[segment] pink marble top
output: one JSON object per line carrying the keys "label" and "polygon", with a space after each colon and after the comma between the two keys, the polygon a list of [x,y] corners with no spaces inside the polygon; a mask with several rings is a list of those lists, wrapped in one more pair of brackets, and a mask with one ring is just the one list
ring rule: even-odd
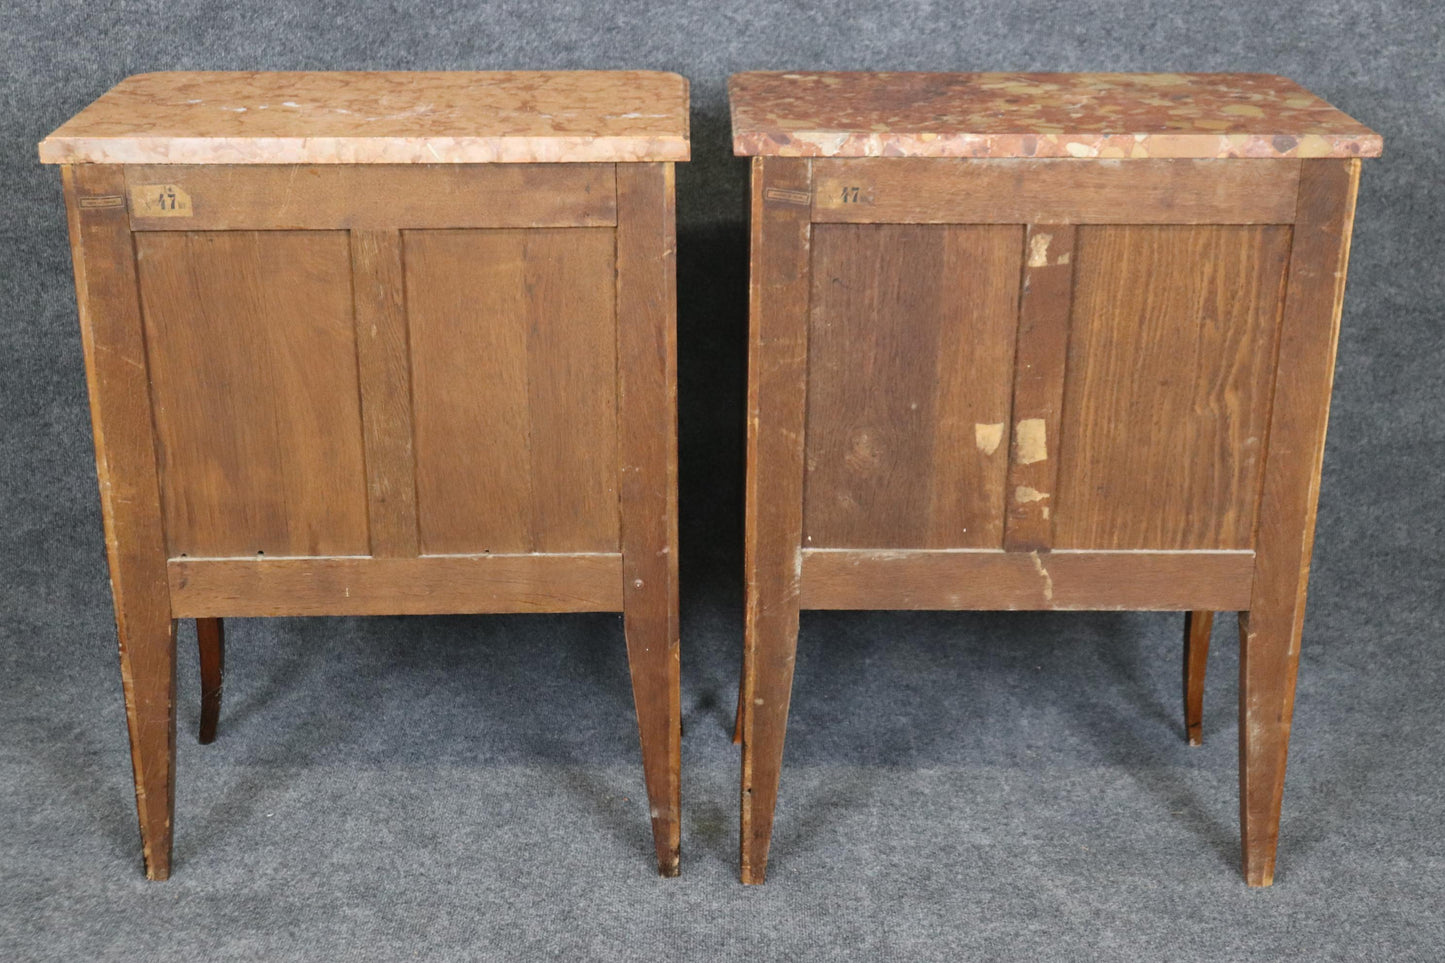
{"label": "pink marble top", "polygon": [[212,72],[141,74],[124,80],[55,131],[39,145],[40,158],[45,163],[180,164],[480,163],[681,161],[689,159],[688,81],[677,74],[643,71],[556,71],[552,72]]}
{"label": "pink marble top", "polygon": [[1027,158],[1120,158],[1333,157],[1378,156],[1383,149],[1380,136],[1285,77],[1260,74],[815,73],[756,72],[733,75],[729,87],[735,154],[829,157],[897,156]]}

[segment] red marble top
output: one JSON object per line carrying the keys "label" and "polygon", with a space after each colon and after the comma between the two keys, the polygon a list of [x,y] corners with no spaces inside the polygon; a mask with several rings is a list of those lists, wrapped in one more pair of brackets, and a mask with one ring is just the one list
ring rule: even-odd
{"label": "red marble top", "polygon": [[1382,137],[1290,80],[1267,74],[987,73],[839,73],[755,72],[733,75],[729,88],[735,154],[836,157],[891,156],[958,157],[1250,158],[1379,156]]}

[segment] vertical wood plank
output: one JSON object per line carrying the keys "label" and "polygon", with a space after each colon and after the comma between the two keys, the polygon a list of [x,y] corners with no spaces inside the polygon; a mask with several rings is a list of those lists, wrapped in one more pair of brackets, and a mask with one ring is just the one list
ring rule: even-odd
{"label": "vertical wood plank", "polygon": [[406,283],[412,362],[417,508],[422,553],[441,554],[616,551],[618,546],[615,242],[613,229],[410,231],[404,233]]}
{"label": "vertical wood plank", "polygon": [[533,230],[525,243],[523,285],[529,293],[527,325],[533,546],[539,552],[616,552],[619,542],[617,355],[618,347],[615,294],[616,240],[613,230]]}
{"label": "vertical wood plank", "polygon": [[412,361],[417,496],[422,554],[523,553],[532,551],[530,432],[527,385],[527,292],[519,281],[524,267],[524,252],[518,232],[425,230],[404,232],[404,259]]}
{"label": "vertical wood plank", "polygon": [[1058,474],[1060,418],[1063,401],[1073,280],[1074,226],[1054,224],[1029,224],[1026,231],[1015,356],[1004,541],[1006,551],[1048,551],[1052,546],[1052,503]]}
{"label": "vertical wood plank", "polygon": [[798,631],[803,521],[804,446],[811,227],[810,219],[811,163],[807,160],[755,156],[752,162],[749,371],[745,527],[745,608],[741,804],[741,880],[750,885],[765,879],[790,697]]}
{"label": "vertical wood plank", "polygon": [[119,652],[146,875],[163,880],[170,874],[175,777],[175,624],[170,616],[165,543],[144,341],[133,247],[124,200],[124,179],[118,166],[82,165],[61,170],[66,198],[109,567],[119,641]]}
{"label": "vertical wood plank", "polygon": [[140,233],[135,240],[170,553],[195,556],[278,555],[363,555],[368,551],[366,488],[348,244],[344,231]]}
{"label": "vertical wood plank", "polygon": [[616,294],[621,524],[625,631],[659,873],[666,877],[678,875],[680,839],[680,674],[677,536],[676,309],[674,170],[672,163],[617,164]]}
{"label": "vertical wood plank", "polygon": [[1359,159],[1313,159],[1302,162],[1298,207],[1279,342],[1278,371],[1274,388],[1256,536],[1257,561],[1249,611],[1240,617],[1240,803],[1244,876],[1249,886],[1270,886],[1274,873],[1282,798],[1326,430],[1360,165]]}
{"label": "vertical wood plank", "polygon": [[1282,226],[1197,225],[1193,226],[1084,226],[1076,229],[1074,290],[1060,436],[1057,492],[1051,501],[1054,549],[1242,550],[1251,547],[1276,342],[1290,245],[1290,228]]}
{"label": "vertical wood plank", "polygon": [[410,364],[405,303],[403,255],[400,232],[391,230],[352,230],[350,237],[358,371],[367,481],[367,501],[371,555],[379,557],[414,557],[419,553],[412,431]]}
{"label": "vertical wood plank", "polygon": [[822,225],[813,230],[808,376],[804,543],[809,548],[997,548],[1002,542],[1007,423],[1018,293],[1017,270],[1021,230],[1015,225]]}

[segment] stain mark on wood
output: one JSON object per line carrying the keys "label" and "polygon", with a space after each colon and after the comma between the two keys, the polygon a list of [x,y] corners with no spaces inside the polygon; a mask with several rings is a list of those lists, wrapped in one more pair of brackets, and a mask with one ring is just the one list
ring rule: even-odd
{"label": "stain mark on wood", "polygon": [[1041,418],[1021,419],[1017,424],[1015,438],[1017,463],[1021,465],[1033,464],[1048,459],[1046,421]]}
{"label": "stain mark on wood", "polygon": [[977,449],[985,455],[991,455],[996,452],[1002,441],[1004,422],[996,423],[981,423],[975,424],[975,438]]}
{"label": "stain mark on wood", "polygon": [[1054,593],[1053,581],[1037,550],[1029,554],[1034,568],[1041,578],[1043,585],[1042,591],[1046,601],[1052,602]]}
{"label": "stain mark on wood", "polygon": [[1030,235],[1029,242],[1028,267],[1047,267],[1049,246],[1053,235],[1046,233],[1038,233]]}

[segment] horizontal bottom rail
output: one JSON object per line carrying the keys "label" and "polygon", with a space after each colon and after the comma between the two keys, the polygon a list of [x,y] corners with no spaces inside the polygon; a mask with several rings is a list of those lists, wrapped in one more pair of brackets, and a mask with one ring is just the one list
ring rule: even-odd
{"label": "horizontal bottom rail", "polygon": [[549,554],[436,555],[411,558],[337,557],[172,558],[167,562],[173,618],[338,615],[377,615],[621,611],[623,606],[621,553]]}
{"label": "horizontal bottom rail", "polygon": [[802,551],[801,607],[805,609],[1073,610],[1185,610],[1238,611],[1248,609],[1255,556],[1253,551],[1104,551],[1058,550],[1046,553],[963,550],[806,549]]}

